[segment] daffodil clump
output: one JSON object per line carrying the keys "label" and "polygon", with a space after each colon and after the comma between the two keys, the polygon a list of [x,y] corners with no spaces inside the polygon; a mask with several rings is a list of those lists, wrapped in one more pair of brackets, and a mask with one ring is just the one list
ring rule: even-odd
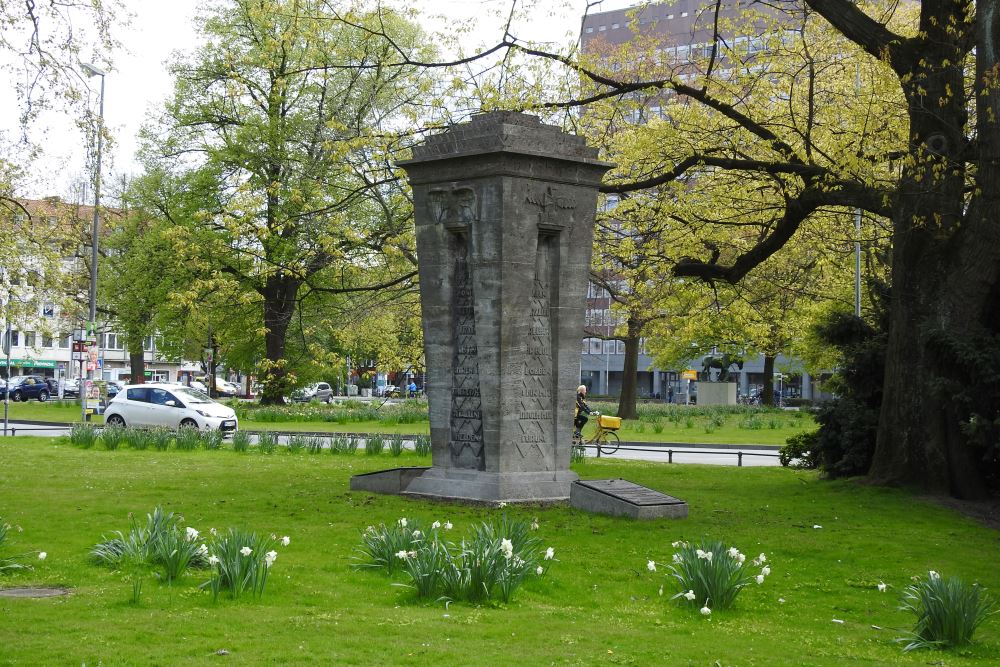
{"label": "daffodil clump", "polygon": [[277,544],[288,546],[290,537],[264,536],[241,529],[229,529],[224,534],[211,527],[207,536],[192,526],[183,526],[183,517],[156,507],[142,523],[130,515],[131,528],[126,532],[116,531],[113,537],[97,544],[90,552],[94,560],[121,572],[132,585],[132,602],[139,602],[144,579],[151,573],[170,584],[179,579],[189,570],[209,570],[211,578],[200,587],[210,589],[215,600],[222,591],[228,591],[235,600],[247,592],[258,598],[263,593],[269,571],[277,557]]}
{"label": "daffodil clump", "polygon": [[[28,552],[12,556],[5,556],[3,552],[9,543],[8,536],[12,526],[6,522],[0,515],[0,575],[15,570],[32,569],[30,565],[19,562],[23,559],[32,554],[37,554],[38,561],[44,561],[47,557],[47,553],[43,551],[37,552]],[[20,533],[22,529],[18,526],[16,530]]]}
{"label": "daffodil clump", "polygon": [[544,575],[551,560],[555,560],[553,547],[543,549],[541,540],[532,534],[539,528],[537,521],[510,520],[505,514],[498,519],[485,521],[472,528],[471,535],[456,542],[447,539],[448,532],[454,528],[450,521],[434,521],[426,531],[417,520],[402,518],[392,525],[369,526],[362,535],[361,551],[365,561],[359,566],[380,568],[389,573],[399,570],[404,573],[417,596],[424,599],[461,600],[476,602],[495,600],[507,603],[527,578]]}
{"label": "daffodil clump", "polygon": [[[731,606],[742,589],[752,584],[762,584],[771,571],[766,555],[762,553],[748,562],[747,556],[734,547],[728,546],[720,541],[703,541],[698,545],[678,540],[671,545],[677,549],[667,567],[670,583],[678,591],[670,599],[699,610],[702,615],[710,616],[714,610],[726,609]],[[657,572],[657,563],[650,559],[647,563],[647,570]]]}
{"label": "daffodil clump", "polygon": [[909,635],[898,640],[905,643],[904,651],[922,648],[946,648],[959,647],[971,643],[975,631],[991,614],[998,613],[995,603],[978,584],[966,584],[956,577],[942,578],[940,574],[932,570],[926,579],[915,577],[915,582],[904,589],[900,609],[917,615],[917,622]]}

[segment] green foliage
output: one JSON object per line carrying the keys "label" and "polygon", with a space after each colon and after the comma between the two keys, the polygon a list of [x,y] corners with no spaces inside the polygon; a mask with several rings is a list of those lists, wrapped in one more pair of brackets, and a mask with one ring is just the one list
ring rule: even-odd
{"label": "green foliage", "polygon": [[[753,560],[751,565],[762,568],[755,572],[745,563],[746,557],[734,547],[727,547],[722,541],[702,541],[699,545],[677,542],[673,546],[678,549],[669,565],[670,575],[678,591],[672,598],[694,608],[706,609],[710,611],[730,608],[741,590],[756,581],[761,584],[770,571],[764,553]],[[655,569],[654,563],[650,560],[649,569]]]}
{"label": "green foliage", "polygon": [[262,453],[271,454],[275,451],[278,441],[278,437],[275,433],[269,432],[263,432],[258,435],[258,445]]}
{"label": "green foliage", "polygon": [[379,568],[387,573],[393,573],[403,565],[404,558],[400,554],[411,552],[419,543],[425,531],[419,520],[403,517],[393,524],[369,525],[362,534],[362,542],[359,548],[364,561],[357,566]]}
{"label": "green foliage", "polygon": [[98,436],[97,428],[89,424],[74,424],[70,432],[70,442],[75,446],[87,449],[93,447],[97,440]]}
{"label": "green foliage", "polygon": [[433,522],[429,533],[416,527],[417,523],[402,518],[393,526],[368,527],[362,536],[361,550],[367,562],[362,565],[390,571],[402,569],[418,597],[477,602],[495,600],[507,603],[526,579],[543,573],[547,569],[539,564],[553,559],[555,550],[541,550],[541,540],[531,534],[534,524],[523,520],[510,520],[505,513],[501,518],[487,520],[473,527],[472,534],[458,545],[451,545],[443,539],[441,530],[450,530],[451,523]]}
{"label": "green foliage", "polygon": [[815,412],[815,417],[820,426],[817,438],[811,450],[820,468],[831,477],[853,476],[866,474],[870,468],[875,446],[885,369],[886,327],[877,329],[848,313],[834,312],[817,327],[817,337],[840,353],[841,364],[829,387],[837,397],[820,405]]}
{"label": "green foliage", "polygon": [[207,561],[211,570],[211,577],[206,586],[212,593],[214,601],[222,591],[228,592],[233,599],[238,599],[247,594],[259,599],[263,594],[271,567],[277,556],[276,548],[279,542],[274,536],[268,537],[249,530],[231,528],[211,541]]}
{"label": "green foliage", "polygon": [[101,440],[105,448],[110,451],[116,450],[123,442],[127,442],[125,435],[125,429],[120,427],[108,426],[101,430]]}
{"label": "green foliage", "polygon": [[324,439],[318,436],[314,436],[307,439],[306,450],[311,454],[321,454],[324,447]]}
{"label": "green foliage", "polygon": [[804,469],[815,469],[820,464],[815,450],[819,437],[818,431],[799,433],[788,438],[785,445],[779,451],[779,460],[781,465]]}
{"label": "green foliage", "polygon": [[249,433],[242,431],[237,431],[233,436],[233,448],[235,452],[245,453],[249,451],[251,440]]}
{"label": "green foliage", "polygon": [[427,403],[423,401],[407,401],[395,404],[380,405],[367,402],[346,400],[342,402],[328,405],[322,404],[303,403],[281,406],[263,406],[242,401],[229,403],[241,421],[245,420],[272,423],[295,422],[322,422],[342,424],[377,421],[386,424],[416,424],[428,422]]}
{"label": "green foliage", "polygon": [[184,426],[178,429],[175,439],[175,445],[178,450],[183,451],[192,451],[198,448],[201,443],[201,432],[195,427],[190,427]]}
{"label": "green foliage", "polygon": [[915,614],[918,619],[911,633],[898,641],[907,643],[903,651],[926,648],[954,648],[970,644],[976,629],[992,614],[996,613],[996,606],[993,600],[978,584],[968,585],[956,577],[942,578],[937,572],[931,571],[928,578],[906,587],[904,591],[900,609]]}
{"label": "green foliage", "polygon": [[385,446],[385,440],[381,435],[375,434],[366,436],[365,441],[365,454],[371,456],[377,455],[381,454]]}
{"label": "green foliage", "polygon": [[222,448],[223,440],[223,432],[216,430],[210,430],[201,434],[201,441],[205,449],[210,450],[217,450]]}
{"label": "green foliage", "polygon": [[414,441],[414,447],[418,456],[427,456],[431,454],[432,448],[432,443],[430,437],[425,435],[418,435]]}
{"label": "green foliage", "polygon": [[[142,570],[153,567],[162,567],[166,581],[171,582],[182,575],[190,565],[204,565],[206,548],[196,541],[197,531],[189,527],[181,531],[181,517],[173,513],[167,513],[159,506],[147,515],[145,523],[140,523],[135,517],[130,515],[130,527],[127,533],[115,531],[116,538],[106,539],[91,548],[91,557],[98,563],[118,570],[129,570],[132,577],[139,577]],[[133,591],[133,599],[137,599],[141,585]]]}
{"label": "green foliage", "polygon": [[388,439],[388,448],[391,455],[397,457],[401,455],[404,449],[402,437],[398,436],[393,436]]}
{"label": "green foliage", "polygon": [[288,443],[287,452],[291,454],[296,454],[302,451],[307,445],[309,441],[308,436],[296,435],[289,436]]}

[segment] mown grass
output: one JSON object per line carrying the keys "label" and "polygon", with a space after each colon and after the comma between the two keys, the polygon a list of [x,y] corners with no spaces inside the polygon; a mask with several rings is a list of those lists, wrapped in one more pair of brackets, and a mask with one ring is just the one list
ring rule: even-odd
{"label": "mown grass", "polygon": [[[639,405],[639,419],[625,421],[618,433],[621,440],[644,442],[783,445],[788,437],[817,427],[812,417],[807,411],[789,411],[749,406],[706,407],[667,405],[660,402]],[[243,402],[231,402],[239,411],[241,429],[256,431],[405,434],[429,434],[425,402],[415,401],[382,405],[378,402],[349,401],[342,405],[298,404],[281,407],[260,407]],[[11,418],[70,422],[80,420],[79,404],[64,402],[11,404]],[[606,414],[616,415],[618,404],[591,402],[591,407]],[[95,417],[95,423],[101,423],[103,418]]]}
{"label": "mown grass", "polygon": [[[517,518],[538,518],[542,542],[555,548],[556,561],[546,576],[528,583],[507,606],[425,603],[379,574],[350,567],[364,527],[404,516],[453,521],[460,535],[474,522],[503,510],[350,492],[350,475],[398,465],[428,464],[428,459],[405,451],[400,458],[355,456],[238,454],[231,451],[79,450],[58,439],[0,439],[0,514],[24,531],[12,533],[12,551],[45,550],[49,557],[32,571],[4,577],[2,585],[63,585],[74,589],[69,597],[44,600],[0,599],[0,664],[208,664],[227,659],[235,664],[384,664],[403,665],[678,664],[781,665],[907,664],[990,665],[1000,660],[1000,618],[990,619],[979,631],[975,645],[958,652],[904,654],[894,641],[912,621],[896,605],[911,577],[931,569],[1000,591],[1000,571],[995,566],[1000,534],[900,491],[818,480],[813,473],[779,468],[744,468],[587,460],[573,467],[584,478],[622,477],[688,500],[688,520],[639,522],[588,514],[566,507],[510,507],[505,510]],[[147,583],[139,605],[128,604],[132,585],[121,576],[88,563],[87,552],[103,535],[127,526],[129,512],[143,515],[159,504],[201,530],[237,526],[291,536],[291,545],[281,550],[262,600],[212,601],[210,593],[195,589],[200,577],[191,575],[171,585]],[[763,586],[746,589],[732,609],[706,618],[668,602],[670,588],[662,564],[670,561],[672,540],[720,538],[750,554],[767,552],[773,572]],[[662,565],[656,574],[645,569],[650,558]],[[877,591],[880,580],[891,586],[886,594]]]}

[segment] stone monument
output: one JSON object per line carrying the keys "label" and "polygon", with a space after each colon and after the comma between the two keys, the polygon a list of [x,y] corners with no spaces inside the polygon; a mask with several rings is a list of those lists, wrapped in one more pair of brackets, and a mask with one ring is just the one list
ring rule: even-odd
{"label": "stone monument", "polygon": [[611,164],[597,160],[597,149],[587,147],[583,139],[542,123],[535,117],[509,111],[479,115],[425,141],[402,166],[407,170],[413,188],[433,462],[422,474],[391,475],[379,482],[379,473],[354,477],[351,488],[386,491],[386,480],[397,492],[425,496],[495,502],[566,500],[576,475],[570,471],[571,432],[592,247],[597,188]]}

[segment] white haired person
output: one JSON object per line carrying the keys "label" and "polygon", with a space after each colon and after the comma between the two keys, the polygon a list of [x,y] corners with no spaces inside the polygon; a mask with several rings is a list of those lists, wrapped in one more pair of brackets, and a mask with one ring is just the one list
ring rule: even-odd
{"label": "white haired person", "polygon": [[574,423],[575,428],[574,437],[581,437],[582,428],[588,422],[588,415],[593,412],[589,407],[585,400],[587,393],[587,386],[582,384],[577,388],[576,409]]}

